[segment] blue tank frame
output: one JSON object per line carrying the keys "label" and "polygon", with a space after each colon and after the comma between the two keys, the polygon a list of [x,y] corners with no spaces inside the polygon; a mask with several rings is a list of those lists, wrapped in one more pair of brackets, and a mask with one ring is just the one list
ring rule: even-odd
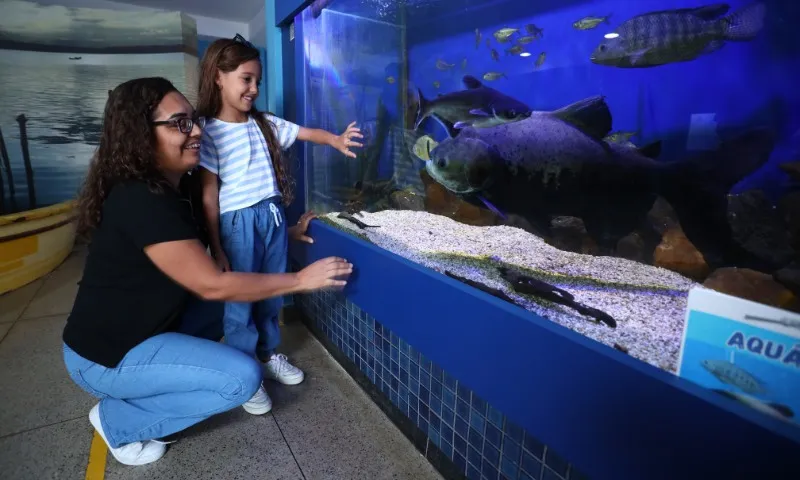
{"label": "blue tank frame", "polygon": [[[292,245],[289,256],[301,266],[333,254],[352,261],[356,269],[344,293],[346,297],[536,437],[551,446],[590,478],[599,480],[642,479],[800,478],[800,428],[767,416],[540,317],[396,255],[318,221],[311,222],[310,234],[317,241],[312,245]],[[308,0],[267,0],[268,36],[272,27],[282,41],[282,73],[272,66],[270,74],[283,76],[284,117],[302,124],[306,122],[301,100],[294,92],[302,92],[302,54],[288,39],[288,26],[297,14],[313,2]],[[304,190],[305,166],[302,150],[295,171],[299,193]],[[304,208],[300,194],[289,214],[293,222]],[[484,361],[483,353],[491,354],[494,365],[503,365],[502,375]],[[295,25],[295,42],[302,41],[301,25]]]}

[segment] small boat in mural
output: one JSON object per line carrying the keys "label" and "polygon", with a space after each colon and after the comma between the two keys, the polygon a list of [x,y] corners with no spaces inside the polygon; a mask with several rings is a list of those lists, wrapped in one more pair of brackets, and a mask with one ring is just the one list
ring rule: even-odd
{"label": "small boat in mural", "polygon": [[74,219],[74,199],[42,208],[0,216],[0,294],[19,288],[49,273],[64,261],[73,248],[76,237]]}

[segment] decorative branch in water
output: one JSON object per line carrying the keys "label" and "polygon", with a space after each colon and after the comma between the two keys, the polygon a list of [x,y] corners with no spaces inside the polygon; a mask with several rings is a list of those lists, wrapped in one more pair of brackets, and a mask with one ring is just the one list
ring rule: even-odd
{"label": "decorative branch in water", "polygon": [[36,200],[34,178],[32,165],[28,148],[28,142],[26,126],[27,120],[24,114],[21,114],[15,118],[19,125],[20,135],[20,141],[23,159],[26,175],[29,203],[28,209],[32,209],[36,208]]}
{"label": "decorative branch in water", "polygon": [[354,217],[354,216],[344,212],[338,214],[338,218],[341,218],[350,222],[357,226],[361,229],[370,228],[376,228],[380,227],[378,226],[369,225]]}
{"label": "decorative branch in water", "polygon": [[571,308],[584,315],[594,318],[612,328],[616,328],[617,323],[615,319],[608,314],[598,309],[584,305],[574,300],[573,295],[566,291],[547,283],[519,273],[505,267],[499,267],[498,270],[503,278],[510,283],[515,292],[522,294],[536,296]]}
{"label": "decorative branch in water", "polygon": [[[0,132],[0,155],[2,158],[3,166],[5,170],[9,188],[9,200],[11,212],[15,212],[17,209],[15,194],[15,189],[9,156],[3,136],[1,129]],[[2,182],[1,178],[0,182]]]}
{"label": "decorative branch in water", "polygon": [[513,304],[517,305],[515,301],[504,292],[498,289],[486,285],[482,283],[458,276],[448,271],[444,271],[445,275],[484,292]]}

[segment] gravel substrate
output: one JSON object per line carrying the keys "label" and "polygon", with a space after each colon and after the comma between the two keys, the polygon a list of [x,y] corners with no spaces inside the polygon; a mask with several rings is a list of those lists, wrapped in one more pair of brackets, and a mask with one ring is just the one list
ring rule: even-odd
{"label": "gravel substrate", "polygon": [[[462,224],[446,217],[424,212],[387,210],[356,217],[368,224],[380,226],[362,230],[346,220],[337,218],[337,212],[324,215],[325,219],[345,229],[366,236],[375,244],[407,259],[441,272],[447,271],[502,290],[520,304],[544,317],[611,347],[616,344],[628,349],[629,355],[675,374],[683,329],[688,290],[697,283],[672,271],[614,257],[598,257],[562,251],[551,246],[532,234],[520,229],[506,226],[478,227]],[[500,262],[531,270],[535,276],[571,293],[579,303],[602,310],[618,320],[616,329],[597,323],[568,307],[534,302],[532,298],[516,294],[491,264]]]}

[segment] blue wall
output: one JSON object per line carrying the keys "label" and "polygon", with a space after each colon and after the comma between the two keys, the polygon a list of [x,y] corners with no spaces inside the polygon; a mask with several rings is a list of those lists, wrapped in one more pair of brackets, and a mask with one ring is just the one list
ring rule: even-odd
{"label": "blue wall", "polygon": [[[589,56],[605,35],[633,16],[659,10],[696,7],[713,3],[706,0],[617,0],[528,2],[519,1],[484,2],[492,8],[476,8],[459,14],[426,22],[412,14],[408,28],[410,78],[429,99],[440,93],[463,89],[461,78],[466,72],[479,78],[487,71],[503,72],[507,77],[488,84],[525,102],[535,110],[555,109],[589,96],[604,95],[612,113],[614,130],[639,131],[642,136],[633,139],[639,146],[658,139],[663,141],[662,159],[671,160],[686,156],[690,119],[693,114],[715,114],[719,134],[723,136],[731,129],[753,126],[770,126],[778,131],[781,140],[769,164],[748,181],[740,184],[738,190],[766,183],[773,186],[788,179],[777,168],[778,163],[794,160],[788,139],[800,128],[800,90],[796,86],[800,80],[800,37],[794,29],[800,18],[800,3],[783,0],[765,0],[767,15],[764,27],[757,39],[747,42],[729,42],[721,49],[691,61],[648,68],[626,69],[591,64]],[[485,40],[502,27],[524,28],[527,23],[544,29],[543,38],[527,45],[530,58],[508,55],[503,51],[514,43],[498,44],[492,37],[492,46],[500,55],[499,63],[492,59]],[[572,23],[588,15],[604,16],[610,14],[609,23],[584,31],[573,29]],[[448,72],[438,71],[434,65],[439,58],[457,66]],[[751,0],[731,0],[729,14],[748,4]],[[534,66],[540,52],[546,52],[546,60],[539,69]],[[481,46],[475,49],[475,28],[482,32]],[[462,71],[461,62],[466,56],[468,67]],[[435,79],[442,84],[438,90],[432,85]],[[453,0],[454,8],[461,2]]]}

